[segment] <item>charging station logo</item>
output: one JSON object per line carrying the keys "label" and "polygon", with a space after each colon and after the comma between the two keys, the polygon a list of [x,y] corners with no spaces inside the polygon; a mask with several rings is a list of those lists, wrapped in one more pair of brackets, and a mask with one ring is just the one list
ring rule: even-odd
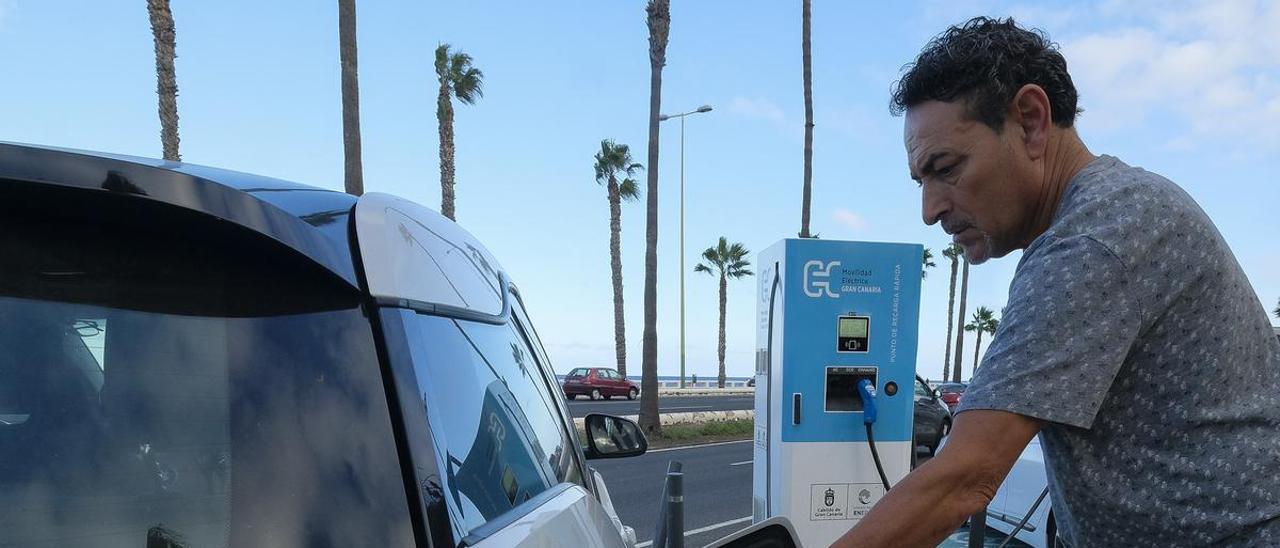
{"label": "charging station logo", "polygon": [[803,272],[804,293],[809,297],[816,298],[824,296],[835,298],[839,298],[839,294],[832,289],[831,280],[833,271],[841,265],[840,261],[832,261],[827,263],[817,260],[812,260],[804,263]]}

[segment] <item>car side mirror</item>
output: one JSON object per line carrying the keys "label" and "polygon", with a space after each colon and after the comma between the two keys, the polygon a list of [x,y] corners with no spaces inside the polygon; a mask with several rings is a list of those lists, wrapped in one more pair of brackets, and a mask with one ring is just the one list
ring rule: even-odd
{"label": "car side mirror", "polygon": [[708,545],[707,548],[794,548],[800,545],[793,527],[787,518],[779,516],[771,518],[729,535]]}
{"label": "car side mirror", "polygon": [[587,446],[584,451],[585,459],[618,458],[637,456],[646,452],[648,447],[647,440],[637,423],[628,419],[611,415],[595,414],[588,414],[584,419]]}

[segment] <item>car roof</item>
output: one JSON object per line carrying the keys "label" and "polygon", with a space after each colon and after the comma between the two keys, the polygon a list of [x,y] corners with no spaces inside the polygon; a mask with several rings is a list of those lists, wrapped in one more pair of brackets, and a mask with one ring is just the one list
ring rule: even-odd
{"label": "car roof", "polygon": [[353,287],[358,287],[348,234],[348,218],[357,198],[347,194],[276,179],[194,164],[107,153],[7,142],[0,142],[0,180],[17,181],[30,184],[82,189],[88,191],[131,195],[143,200],[164,203],[229,222],[276,241],[317,263]]}

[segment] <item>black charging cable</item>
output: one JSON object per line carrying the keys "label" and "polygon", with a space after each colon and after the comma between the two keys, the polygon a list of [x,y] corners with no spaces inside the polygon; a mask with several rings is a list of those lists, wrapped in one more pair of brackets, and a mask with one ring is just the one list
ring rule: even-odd
{"label": "black charging cable", "polygon": [[869,379],[861,379],[857,385],[858,392],[863,404],[863,419],[869,448],[878,473],[886,492],[891,488],[876,448],[872,427],[877,417],[874,389]]}

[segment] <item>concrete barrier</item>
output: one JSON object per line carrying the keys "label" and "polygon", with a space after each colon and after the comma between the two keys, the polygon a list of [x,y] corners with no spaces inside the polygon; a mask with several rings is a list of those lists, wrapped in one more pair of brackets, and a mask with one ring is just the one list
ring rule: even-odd
{"label": "concrete barrier", "polygon": [[751,395],[755,392],[754,388],[726,388],[722,389],[716,388],[659,388],[659,396],[719,396],[742,395]]}
{"label": "concrete barrier", "polygon": [[[714,411],[671,413],[660,414],[660,423],[664,426],[676,424],[693,424],[713,422],[724,422],[738,420],[754,420],[754,410],[731,410],[729,411]],[[574,418],[575,427],[580,430],[584,428],[583,418]],[[627,415],[622,417],[638,422],[638,415]]]}

